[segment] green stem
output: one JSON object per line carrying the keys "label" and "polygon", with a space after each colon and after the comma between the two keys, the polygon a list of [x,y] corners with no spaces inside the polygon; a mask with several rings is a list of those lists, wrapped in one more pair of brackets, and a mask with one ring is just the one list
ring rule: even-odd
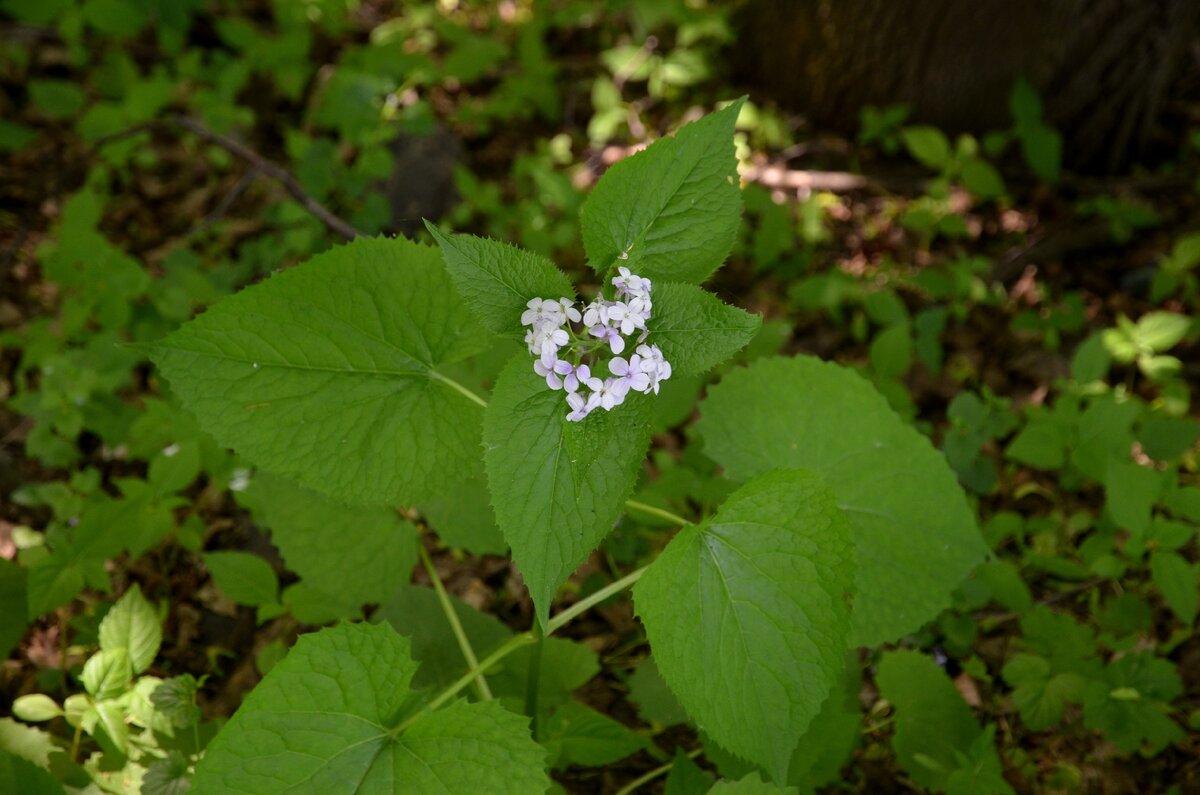
{"label": "green stem", "polygon": [[638,501],[630,499],[625,501],[625,506],[666,520],[674,524],[683,525],[691,524],[688,520],[678,515],[664,509]]}
{"label": "green stem", "polygon": [[[424,546],[418,543],[418,551],[422,562],[431,579],[440,604],[466,661],[469,669],[474,670],[479,669],[479,663],[471,644],[460,622],[456,611]],[[474,678],[475,687],[481,700],[486,701],[492,700],[493,696],[481,671]]]}
{"label": "green stem", "polygon": [[538,706],[540,683],[540,671],[544,646],[544,637],[536,621],[531,633],[536,637],[536,645],[532,651],[526,686],[525,709],[531,720],[531,735],[536,741],[538,737]]}
{"label": "green stem", "polygon": [[[674,764],[674,759],[672,761],[652,770],[631,782],[616,793],[616,795],[631,795],[640,787],[655,779],[671,770]],[[704,749],[702,748],[689,752],[686,757],[693,759],[701,755]]]}
{"label": "green stem", "polygon": [[534,643],[535,639],[531,632],[526,632],[514,636],[491,653],[476,667],[466,673],[443,691],[432,701],[419,711],[401,723],[389,732],[392,737],[398,736],[425,714],[433,712],[452,699],[486,670],[521,647]]}
{"label": "green stem", "polygon": [[[531,630],[512,637],[443,691],[423,709],[401,723],[389,733],[393,736],[397,736],[414,723],[423,714],[434,711],[449,701],[466,687],[479,678],[492,666],[522,647],[539,642],[539,637]],[[596,592],[555,616],[547,624],[547,635],[564,626],[576,617],[615,593],[634,584],[642,575],[648,567],[643,567]]]}
{"label": "green stem", "polygon": [[433,370],[428,370],[429,377],[442,382],[459,392],[476,404],[486,409],[488,405],[488,402],[457,381]]}
{"label": "green stem", "polygon": [[638,581],[649,566],[643,566],[635,571],[595,592],[550,619],[546,626],[546,634],[551,634],[594,606],[604,601],[614,594],[631,586]]}

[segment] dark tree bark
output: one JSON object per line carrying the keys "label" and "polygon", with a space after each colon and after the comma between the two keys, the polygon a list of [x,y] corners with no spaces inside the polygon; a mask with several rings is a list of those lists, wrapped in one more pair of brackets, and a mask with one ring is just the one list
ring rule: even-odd
{"label": "dark tree bark", "polygon": [[1080,170],[1118,170],[1168,139],[1176,143],[1187,126],[1169,102],[1182,96],[1197,97],[1199,0],[749,0],[739,16],[738,63],[743,77],[782,104],[803,113],[820,125],[855,132],[861,108],[904,102],[913,109],[912,120],[936,125],[946,130],[979,132],[1010,127],[1008,97],[1015,78],[1026,76],[1043,97],[1047,120],[1065,134],[1067,163]]}

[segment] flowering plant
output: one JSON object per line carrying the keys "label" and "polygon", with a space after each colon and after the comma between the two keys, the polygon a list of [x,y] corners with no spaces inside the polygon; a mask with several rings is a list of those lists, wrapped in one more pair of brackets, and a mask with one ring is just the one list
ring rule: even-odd
{"label": "flowering plant", "polygon": [[[633,274],[622,265],[612,282],[618,300],[612,301],[599,297],[581,313],[568,298],[552,299],[531,298],[521,317],[522,324],[530,327],[524,338],[530,353],[538,357],[533,366],[535,373],[545,378],[547,386],[553,390],[565,390],[569,407],[568,420],[580,421],[596,408],[609,410],[622,403],[630,391],[659,394],[660,383],[670,378],[673,369],[658,346],[643,344],[650,333],[647,324],[652,315],[651,281]],[[627,359],[619,356],[626,348],[626,337],[639,330],[636,352]],[[593,374],[604,363],[611,375],[603,380]],[[572,327],[571,323],[583,325],[580,331]],[[611,357],[604,356],[611,349]]]}
{"label": "flowering plant", "polygon": [[[761,321],[699,286],[721,265],[735,239],[741,202],[731,141],[740,100],[613,166],[594,189],[580,217],[585,251],[601,291],[581,309],[568,275],[542,256],[492,240],[427,227],[438,248],[399,239],[363,239],[318,256],[221,302],[156,345],[153,359],[182,401],[215,437],[283,486],[287,509],[326,516],[397,505],[452,544],[489,552],[509,550],[530,595],[535,626],[478,652],[446,595],[437,596],[464,660],[436,694],[413,688],[417,648],[385,626],[340,626],[303,640],[269,675],[211,745],[196,774],[192,794],[297,792],[318,782],[372,781],[373,791],[544,792],[544,751],[562,755],[570,732],[587,733],[601,718],[562,695],[547,705],[538,677],[542,650],[527,658],[524,718],[498,701],[499,661],[532,644],[549,653],[549,634],[629,586],[661,679],[705,738],[779,783],[803,780],[808,749],[837,721],[851,648],[897,640],[940,613],[963,576],[985,551],[954,475],[924,437],[900,421],[867,382],[847,370],[805,357],[762,359],[733,370],[726,363],[756,336]],[[724,469],[709,489],[675,500],[638,492],[653,431],[672,430],[683,418],[664,420],[659,403],[694,400],[714,368],[725,366],[682,439],[704,442],[704,460]],[[641,521],[655,553],[651,561],[550,615],[563,585],[619,523]],[[445,503],[480,505],[493,534],[462,531]],[[456,700],[472,685],[477,704]]]}

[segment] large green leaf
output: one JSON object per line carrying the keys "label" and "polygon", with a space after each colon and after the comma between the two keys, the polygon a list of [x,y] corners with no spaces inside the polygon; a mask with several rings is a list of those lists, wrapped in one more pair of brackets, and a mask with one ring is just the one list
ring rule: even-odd
{"label": "large green leaf", "polygon": [[722,303],[717,297],[697,286],[678,283],[662,283],[653,287],[653,316],[648,325],[651,331],[648,341],[658,345],[673,368],[673,374],[683,376],[701,373],[721,363],[748,344],[759,331],[761,319],[742,310]]}
{"label": "large green leaf", "polygon": [[616,264],[625,264],[636,274],[653,279],[700,283],[719,267],[732,247],[739,222],[741,197],[732,142],[734,128],[743,100],[737,100],[727,107],[680,129],[674,137],[661,138],[643,151],[612,166],[595,187],[581,212],[581,229],[588,260],[595,271],[602,275]]}
{"label": "large green leaf", "polygon": [[385,625],[342,625],[301,638],[289,654],[270,671],[208,748],[196,772],[190,795],[267,795],[315,791],[323,795],[447,793],[477,794],[483,792],[517,795],[544,792],[549,784],[544,772],[544,751],[530,739],[527,719],[507,711],[495,703],[471,704],[460,701],[435,712],[415,715],[410,682],[417,667],[409,655],[409,642]]}
{"label": "large green leaf", "polygon": [[483,404],[437,369],[482,350],[488,340],[447,277],[436,250],[401,239],[362,239],[327,252],[226,299],[155,345],[151,356],[185,404],[215,438],[255,464],[347,502],[384,504],[409,503],[430,496],[476,452]]}
{"label": "large green leaf", "polygon": [[643,622],[660,672],[698,727],[731,752],[763,766],[776,781],[784,781],[792,751],[843,669],[854,575],[854,550],[847,521],[818,475],[800,470],[777,470],[754,479],[730,496],[714,518],[681,531],[648,569],[634,589],[636,609]]}
{"label": "large green leaf", "polygon": [[574,291],[569,279],[546,258],[503,242],[461,234],[445,235],[435,226],[426,221],[426,227],[440,246],[447,271],[466,302],[488,328],[498,333],[523,335],[524,327],[520,319],[528,301],[534,298],[553,299],[566,298],[574,300]]}
{"label": "large green leaf", "polygon": [[278,547],[288,568],[300,576],[306,586],[318,592],[343,615],[350,615],[367,603],[382,603],[410,579],[417,557],[417,529],[390,508],[341,505],[282,478],[259,473],[240,498],[249,508],[258,522],[270,529],[272,542]]}
{"label": "large green leaf", "polygon": [[568,410],[563,391],[552,391],[532,369],[532,361],[518,356],[500,374],[484,422],[485,465],[498,523],[533,599],[539,621],[545,623],[555,592],[612,528],[635,484],[637,472],[648,446],[653,408],[650,398],[631,392],[624,403],[609,411],[597,409],[581,422],[566,421]]}
{"label": "large green leaf", "polygon": [[808,357],[763,360],[728,375],[702,402],[699,426],[709,452],[734,480],[743,480],[778,467],[800,467],[820,472],[850,520],[859,561],[852,643],[873,646],[899,638],[932,619],[950,603],[950,593],[987,553],[972,513],[950,467],[924,436],[903,424],[872,386],[849,370]]}

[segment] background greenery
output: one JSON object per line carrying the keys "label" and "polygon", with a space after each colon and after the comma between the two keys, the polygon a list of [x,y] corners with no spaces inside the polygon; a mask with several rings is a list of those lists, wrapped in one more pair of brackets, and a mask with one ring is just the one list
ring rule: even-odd
{"label": "background greenery", "polygon": [[[1072,141],[1051,123],[1036,90],[1022,79],[989,101],[1007,123],[972,133],[939,130],[898,104],[862,108],[855,135],[834,133],[734,76],[744,3],[664,2],[217,2],[213,0],[2,0],[0,47],[0,602],[0,708],[35,692],[18,721],[0,717],[0,773],[44,785],[36,766],[84,791],[180,792],[193,757],[303,629],[348,617],[386,620],[411,637],[421,676],[457,677],[459,660],[423,572],[409,586],[421,516],[442,540],[422,536],[472,635],[486,646],[528,626],[532,609],[505,556],[477,472],[413,513],[335,509],[286,483],[255,475],[199,429],[151,372],[143,349],[222,296],[357,233],[426,236],[419,220],[513,241],[583,275],[577,212],[599,173],[642,144],[749,90],[737,127],[746,218],[731,262],[710,285],[728,301],[764,315],[763,329],[739,361],[800,350],[852,365],[942,451],[970,494],[993,557],[958,588],[955,607],[895,649],[863,655],[822,715],[826,747],[801,748],[797,786],[872,792],[1191,792],[1200,786],[1200,641],[1196,636],[1200,502],[1195,411],[1200,134],[1179,124],[1151,156],[1116,174],[1087,175],[1071,170]],[[681,754],[671,773],[640,790],[680,792],[711,769],[739,778],[738,762],[703,744],[659,680],[627,601],[613,602],[546,645],[544,701],[558,705],[544,741],[566,792],[613,792]],[[716,375],[674,380],[660,401],[655,446],[637,500],[690,516],[712,511],[733,488],[708,457],[692,406]],[[584,595],[654,555],[666,529],[650,516],[621,525],[569,585]],[[520,699],[529,661],[519,655],[498,696]],[[80,706],[82,694],[119,712]]]}

